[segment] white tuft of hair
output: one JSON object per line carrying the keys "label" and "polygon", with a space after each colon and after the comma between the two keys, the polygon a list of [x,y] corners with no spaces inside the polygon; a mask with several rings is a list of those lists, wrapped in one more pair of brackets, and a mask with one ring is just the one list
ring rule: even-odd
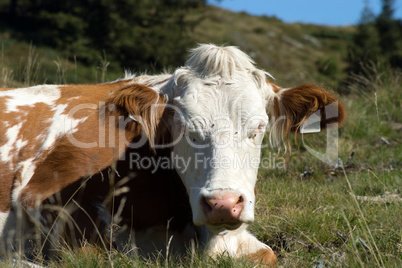
{"label": "white tuft of hair", "polygon": [[224,79],[231,79],[237,72],[242,71],[251,72],[256,69],[254,61],[246,54],[236,47],[232,46],[222,47],[224,46],[218,46],[211,44],[200,44],[197,48],[190,50],[190,58],[185,62],[185,67],[191,69],[197,76],[202,78],[218,76],[222,77]]}

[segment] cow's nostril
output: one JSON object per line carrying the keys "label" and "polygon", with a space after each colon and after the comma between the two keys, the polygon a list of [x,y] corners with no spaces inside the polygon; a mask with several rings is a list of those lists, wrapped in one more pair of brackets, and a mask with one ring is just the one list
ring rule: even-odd
{"label": "cow's nostril", "polygon": [[244,199],[242,195],[238,198],[238,200],[236,204],[243,203],[244,201]]}
{"label": "cow's nostril", "polygon": [[204,212],[208,214],[209,213],[213,210],[213,206],[215,206],[218,204],[214,204],[214,205],[208,202],[207,201],[205,197],[202,197],[201,201],[201,205],[204,211]]}

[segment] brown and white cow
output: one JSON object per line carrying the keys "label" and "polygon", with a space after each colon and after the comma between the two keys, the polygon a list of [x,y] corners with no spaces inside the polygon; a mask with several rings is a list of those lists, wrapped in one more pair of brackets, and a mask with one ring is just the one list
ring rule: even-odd
{"label": "brown and white cow", "polygon": [[[147,247],[146,242],[158,238],[158,231],[165,233],[163,225],[172,217],[180,231],[175,243],[185,245],[196,236],[202,247],[209,255],[217,255],[225,252],[234,257],[247,256],[265,264],[274,264],[276,260],[272,250],[247,231],[247,225],[254,221],[255,187],[263,137],[266,129],[270,130],[271,144],[285,143],[290,132],[297,132],[314,112],[320,111],[320,128],[344,121],[344,109],[333,96],[317,86],[306,85],[285,89],[278,87],[267,79],[268,74],[257,68],[248,56],[235,47],[220,47],[212,45],[201,45],[194,49],[185,65],[171,74],[131,77],[113,83],[91,86],[42,86],[22,89],[4,90],[0,92],[1,119],[5,132],[0,134],[1,179],[5,187],[0,190],[0,220],[3,236],[13,208],[21,204],[29,208],[53,194],[57,193],[82,177],[94,175],[90,182],[94,188],[101,183],[106,168],[119,158],[117,164],[112,166],[119,178],[131,178],[130,191],[120,199],[123,209],[116,208],[129,228],[126,232],[120,232],[116,244],[123,245],[132,241],[131,230],[136,229],[135,239],[136,245]],[[144,151],[141,129],[146,133],[152,143],[155,136],[167,136],[163,142],[155,145],[156,153],[154,165],[146,165],[140,160],[149,158],[150,149]],[[153,191],[166,199],[154,204]],[[165,123],[167,132],[155,128],[161,120]],[[128,149],[126,140],[132,142]],[[159,211],[159,205],[167,208]],[[165,164],[161,159],[169,159]]]}
{"label": "brown and white cow", "polygon": [[[83,177],[98,173],[120,158],[133,138],[144,132],[153,140],[158,122],[163,115],[165,99],[152,89],[135,83],[131,80],[124,80],[100,85],[69,86],[46,85],[27,88],[9,89],[1,89],[0,94],[0,176],[1,180],[0,195],[0,236],[6,240],[14,237],[15,228],[22,219],[17,210],[21,207],[30,210],[50,196]],[[8,247],[8,241],[0,243],[0,250]]]}

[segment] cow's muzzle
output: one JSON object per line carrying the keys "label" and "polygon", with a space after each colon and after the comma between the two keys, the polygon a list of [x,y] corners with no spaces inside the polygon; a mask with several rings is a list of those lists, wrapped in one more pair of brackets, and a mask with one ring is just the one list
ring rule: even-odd
{"label": "cow's muzzle", "polygon": [[218,226],[225,225],[231,229],[233,229],[229,227],[237,228],[241,222],[240,220],[240,216],[244,206],[245,200],[244,196],[238,193],[228,192],[223,193],[225,194],[215,194],[211,196],[203,196],[200,201],[204,213],[206,217],[207,223],[209,225]]}

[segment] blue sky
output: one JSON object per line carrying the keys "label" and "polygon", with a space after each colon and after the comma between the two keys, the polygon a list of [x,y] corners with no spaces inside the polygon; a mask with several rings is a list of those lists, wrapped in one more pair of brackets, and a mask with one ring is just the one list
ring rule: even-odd
{"label": "blue sky", "polygon": [[[364,6],[364,0],[224,0],[220,1],[210,0],[209,3],[215,5],[237,12],[244,11],[253,15],[260,15],[275,16],[285,22],[297,22],[336,26],[354,25],[358,22]],[[381,0],[369,0],[370,7],[376,16],[381,10]],[[395,10],[394,17],[402,19],[402,0],[395,0]]]}

